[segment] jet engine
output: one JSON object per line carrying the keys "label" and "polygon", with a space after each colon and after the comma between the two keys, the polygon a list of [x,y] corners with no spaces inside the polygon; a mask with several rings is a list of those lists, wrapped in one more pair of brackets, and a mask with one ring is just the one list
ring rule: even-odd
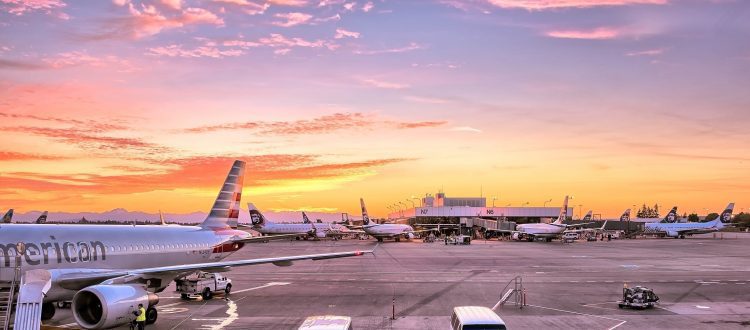
{"label": "jet engine", "polygon": [[515,240],[520,240],[520,234],[516,232],[512,234],[512,239]]}
{"label": "jet engine", "polygon": [[667,231],[667,236],[672,237],[677,237],[679,236],[678,232],[674,231]]}
{"label": "jet engine", "polygon": [[326,233],[323,231],[315,231],[314,235],[318,238],[322,238],[321,239],[326,237]]}
{"label": "jet engine", "polygon": [[105,329],[127,324],[133,321],[137,317],[132,313],[137,310],[139,304],[143,304],[146,309],[158,303],[159,297],[153,293],[146,291],[141,285],[111,285],[104,284],[87,287],[77,292],[72,301],[72,309],[75,320],[82,327],[86,329]]}

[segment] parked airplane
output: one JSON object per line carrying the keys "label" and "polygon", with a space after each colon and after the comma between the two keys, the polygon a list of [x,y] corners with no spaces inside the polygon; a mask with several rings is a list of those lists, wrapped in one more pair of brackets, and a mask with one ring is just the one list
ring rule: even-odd
{"label": "parked airplane", "polygon": [[592,220],[592,216],[593,210],[589,210],[586,214],[581,220],[584,221],[590,221]]}
{"label": "parked airplane", "polygon": [[[131,312],[139,303],[148,307],[146,314],[148,323],[154,323],[157,317],[156,305],[159,299],[155,293],[161,292],[175,279],[200,271],[225,271],[231,267],[272,263],[278,266],[288,266],[296,260],[318,260],[356,256],[374,251],[354,251],[228,261],[221,261],[247,244],[268,239],[264,237],[253,238],[246,232],[232,229],[229,224],[238,219],[245,164],[241,161],[235,161],[206,219],[199,226],[125,225],[69,225],[3,224],[0,228],[0,257],[4,267],[0,267],[0,281],[7,282],[16,280],[14,268],[19,266],[24,280],[19,292],[19,301],[33,302],[35,298],[42,304],[41,317],[47,320],[54,315],[54,302],[71,301],[73,316],[80,327],[88,329],[110,328],[130,323],[135,317]],[[17,307],[16,315],[34,315],[38,310],[18,310],[36,305],[30,303]]]}
{"label": "parked airplane", "polygon": [[37,224],[42,224],[46,223],[48,215],[48,211],[44,211],[37,219],[35,222]]}
{"label": "parked airplane", "polygon": [[734,206],[734,203],[730,203],[717,219],[707,222],[669,223],[662,222],[645,224],[645,233],[656,234],[660,234],[665,236],[683,239],[686,235],[688,236],[696,234],[708,233],[718,231],[727,226],[724,223],[730,223]]}
{"label": "parked airplane", "polygon": [[[317,237],[316,232],[311,223],[276,223],[268,221],[266,219],[253,203],[248,203],[248,209],[250,216],[252,225],[252,229],[264,235],[281,235],[296,234],[306,240],[310,237]],[[303,217],[306,218],[306,216],[303,212]]]}
{"label": "parked airplane", "polygon": [[2,218],[2,223],[11,223],[14,211],[14,209],[9,209],[4,215]]}
{"label": "parked airplane", "polygon": [[376,238],[378,242],[382,242],[386,238],[392,238],[398,243],[402,237],[409,239],[414,238],[414,233],[431,231],[433,230],[425,230],[415,231],[410,225],[389,223],[383,224],[378,224],[370,220],[364,201],[361,197],[360,199],[363,221],[363,226],[360,228],[367,234]]}
{"label": "parked airplane", "polygon": [[566,196],[558,217],[555,221],[549,224],[541,223],[519,224],[521,225],[516,226],[516,231],[512,233],[512,238],[518,240],[527,239],[528,241],[532,241],[537,238],[543,238],[548,242],[555,238],[559,237],[566,232],[572,231],[570,228],[580,227],[586,223],[572,225],[568,225],[561,223],[567,218],[568,204],[568,196]]}
{"label": "parked airplane", "polygon": [[307,217],[307,216],[305,212],[303,210],[302,214],[303,218],[303,223],[308,224],[313,222]]}

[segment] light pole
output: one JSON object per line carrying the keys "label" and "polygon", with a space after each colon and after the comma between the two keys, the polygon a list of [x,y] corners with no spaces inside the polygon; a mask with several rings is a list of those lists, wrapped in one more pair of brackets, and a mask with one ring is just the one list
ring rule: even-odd
{"label": "light pole", "polygon": [[403,218],[404,216],[404,212],[402,211],[406,210],[407,206],[405,203],[401,202],[398,203],[404,206],[401,212],[401,217]]}
{"label": "light pole", "polygon": [[407,198],[406,201],[408,201],[412,203],[413,208],[416,208],[414,201],[410,198]]}
{"label": "light pole", "polygon": [[420,203],[420,207],[422,207],[422,200],[419,198],[412,195],[412,196],[409,198],[413,200],[415,199],[419,201]]}
{"label": "light pole", "polygon": [[496,196],[492,198],[492,206],[494,209],[495,205],[495,202],[498,198]]}
{"label": "light pole", "polygon": [[579,205],[579,220],[581,219],[582,207],[584,205],[579,204],[578,207]]}
{"label": "light pole", "polygon": [[552,201],[552,199],[550,199],[545,201],[544,202],[544,207],[546,207],[546,204]]}
{"label": "light pole", "polygon": [[394,212],[392,206],[388,205],[386,207],[391,211],[388,215],[388,218],[390,221],[391,217],[391,213],[393,213]]}

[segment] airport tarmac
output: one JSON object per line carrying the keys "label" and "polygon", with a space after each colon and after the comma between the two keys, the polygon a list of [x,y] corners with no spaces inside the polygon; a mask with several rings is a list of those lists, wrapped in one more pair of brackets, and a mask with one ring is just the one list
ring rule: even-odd
{"label": "airport tarmac", "polygon": [[[317,261],[301,261],[288,268],[266,265],[237,268],[226,274],[234,281],[233,292],[227,300],[220,296],[209,301],[198,299],[183,301],[173,292],[173,286],[160,294],[159,319],[150,329],[296,329],[307,316],[329,314],[352,316],[354,329],[448,329],[452,307],[464,305],[492,306],[501,298],[503,287],[517,275],[522,276],[528,305],[521,309],[510,302],[497,311],[511,329],[645,329],[747,329],[750,325],[750,235],[730,233],[720,239],[705,235],[684,239],[646,239],[564,243],[490,241],[478,240],[467,246],[445,246],[443,242],[425,243],[418,241],[381,243],[374,256]],[[369,249],[377,244],[372,240],[274,242],[250,245],[232,256],[231,260],[275,256]],[[616,302],[621,296],[624,283],[650,287],[662,298],[658,309],[640,311],[618,309]],[[70,310],[61,309],[47,325],[68,328],[76,328]],[[393,300],[397,319],[391,320]]]}

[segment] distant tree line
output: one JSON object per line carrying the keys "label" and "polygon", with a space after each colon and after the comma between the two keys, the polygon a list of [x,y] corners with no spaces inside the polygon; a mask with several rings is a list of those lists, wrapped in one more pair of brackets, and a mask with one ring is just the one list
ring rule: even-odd
{"label": "distant tree line", "polygon": [[638,218],[659,218],[659,208],[658,204],[655,204],[653,208],[648,206],[644,203],[642,207],[637,211],[636,216]]}

